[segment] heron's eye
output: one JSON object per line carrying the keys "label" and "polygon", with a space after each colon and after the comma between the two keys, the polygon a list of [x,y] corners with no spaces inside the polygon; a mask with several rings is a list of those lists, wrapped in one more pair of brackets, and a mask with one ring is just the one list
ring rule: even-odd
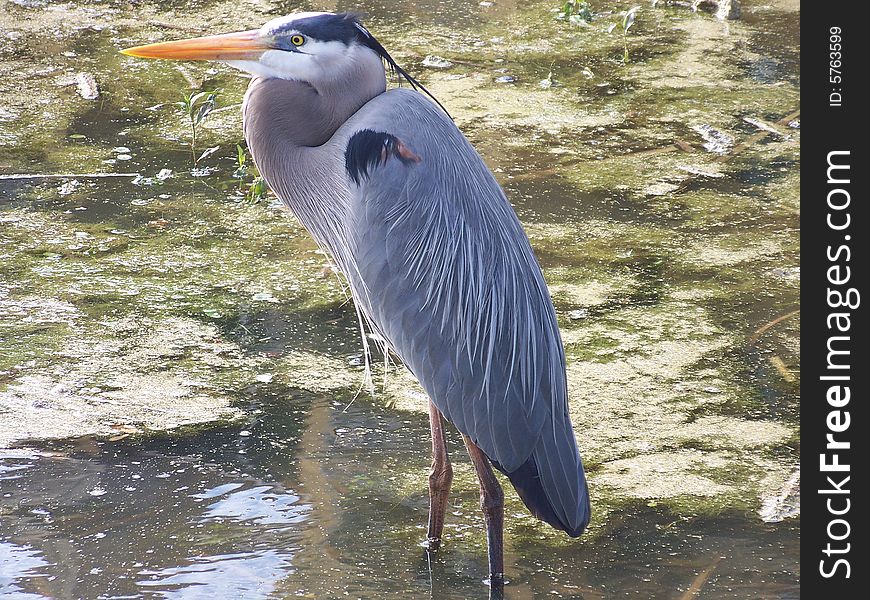
{"label": "heron's eye", "polygon": [[301,35],[296,34],[296,35],[291,36],[290,40],[293,45],[296,46],[300,46],[304,44],[305,40],[305,38]]}

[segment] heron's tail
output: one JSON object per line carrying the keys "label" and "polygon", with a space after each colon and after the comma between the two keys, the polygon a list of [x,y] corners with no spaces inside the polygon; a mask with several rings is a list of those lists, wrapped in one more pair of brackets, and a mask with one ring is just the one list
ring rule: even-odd
{"label": "heron's tail", "polygon": [[532,514],[557,529],[563,530],[572,537],[577,537],[585,530],[590,518],[590,502],[585,475],[570,422],[566,417],[564,424],[557,424],[553,430],[546,426],[529,459],[513,472],[508,472],[495,462],[495,466],[505,473],[520,497]]}

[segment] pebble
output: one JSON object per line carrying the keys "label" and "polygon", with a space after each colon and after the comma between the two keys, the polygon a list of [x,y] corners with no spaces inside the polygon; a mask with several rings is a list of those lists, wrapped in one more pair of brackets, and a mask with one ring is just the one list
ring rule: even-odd
{"label": "pebble", "polygon": [[76,74],[75,81],[77,87],[77,91],[82,98],[88,100],[93,100],[99,98],[99,89],[94,76],[89,73],[84,72]]}
{"label": "pebble", "polygon": [[422,65],[425,67],[439,69],[446,69],[452,67],[453,63],[447,60],[442,57],[434,55],[427,55],[422,62]]}
{"label": "pebble", "polygon": [[734,145],[734,139],[729,135],[718,130],[707,124],[699,124],[691,128],[702,137],[704,141],[703,147],[708,151],[715,154],[727,154]]}
{"label": "pebble", "polygon": [[62,184],[58,189],[58,194],[62,196],[68,195],[74,192],[81,184],[77,179],[73,179],[69,181]]}

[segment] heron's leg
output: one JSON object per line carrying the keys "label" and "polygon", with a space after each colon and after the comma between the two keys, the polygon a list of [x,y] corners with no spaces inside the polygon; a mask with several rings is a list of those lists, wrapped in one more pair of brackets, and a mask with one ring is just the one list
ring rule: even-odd
{"label": "heron's leg", "polygon": [[488,556],[489,562],[489,580],[492,587],[500,587],[504,582],[503,541],[504,504],[504,495],[501,486],[496,478],[488,458],[480,448],[466,436],[462,435],[480,484],[480,503],[487,529]]}
{"label": "heron's leg", "polygon": [[431,550],[435,550],[440,546],[451,483],[453,478],[453,472],[448,455],[446,441],[441,413],[430,399],[429,404],[429,412],[432,441],[432,465],[429,477],[429,487],[430,501],[428,527],[426,546]]}

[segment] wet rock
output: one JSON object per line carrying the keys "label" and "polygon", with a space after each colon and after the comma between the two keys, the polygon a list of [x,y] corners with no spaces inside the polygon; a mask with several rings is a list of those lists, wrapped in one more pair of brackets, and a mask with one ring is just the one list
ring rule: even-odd
{"label": "wet rock", "polygon": [[643,194],[651,196],[663,196],[679,189],[679,184],[667,181],[657,181],[650,184],[643,189]]}
{"label": "wet rock", "polygon": [[800,515],[800,469],[798,468],[775,495],[766,496],[761,498],[762,506],[758,513],[760,517],[764,522],[773,523],[782,521],[788,518],[796,517]]}
{"label": "wet rock", "polygon": [[741,14],[739,0],[719,0],[717,9],[715,13],[716,18],[723,20],[735,20],[740,18]]}
{"label": "wet rock", "polygon": [[10,122],[15,120],[18,118],[18,114],[13,112],[8,109],[4,107],[0,106],[0,122]]}
{"label": "wet rock", "polygon": [[691,127],[704,139],[703,147],[707,150],[712,153],[723,155],[728,153],[734,145],[734,138],[727,134],[718,130],[707,124],[702,124]]}
{"label": "wet rock", "polygon": [[48,0],[10,0],[11,3],[22,7],[31,9],[36,8],[42,8],[48,5]]}
{"label": "wet rock", "polygon": [[438,69],[447,69],[452,67],[453,63],[448,60],[436,55],[427,55],[422,62],[422,66],[429,68]]}
{"label": "wet rock", "polygon": [[64,196],[72,194],[81,184],[77,179],[72,179],[61,184],[58,188],[58,195]]}
{"label": "wet rock", "polygon": [[717,19],[724,20],[735,20],[740,18],[741,13],[739,0],[693,0],[692,5],[693,10],[701,9],[714,14]]}
{"label": "wet rock", "polygon": [[98,98],[100,94],[96,80],[92,74],[84,72],[76,74],[75,81],[78,94],[84,99],[89,100],[93,100]]}

